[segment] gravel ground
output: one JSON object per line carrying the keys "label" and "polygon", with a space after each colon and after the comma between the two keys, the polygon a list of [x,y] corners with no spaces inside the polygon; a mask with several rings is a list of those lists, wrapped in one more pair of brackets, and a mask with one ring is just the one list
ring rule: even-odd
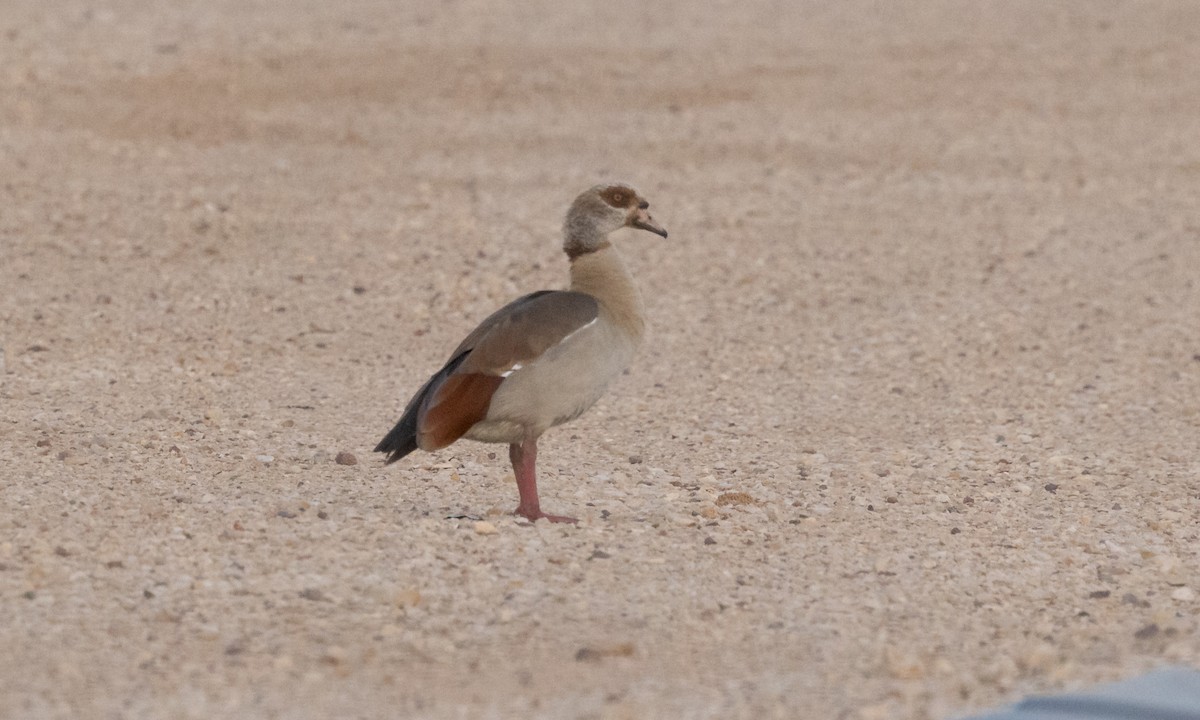
{"label": "gravel ground", "polygon": [[[945,718],[1021,696],[1126,676],[1163,663],[1200,664],[1200,4],[1162,1],[651,3],[324,2],[4,0],[0,15],[0,603],[0,718]],[[632,369],[589,414],[542,440],[542,507],[582,518],[577,528],[515,520],[516,491],[504,447],[465,443],[386,467],[370,452],[412,393],[478,319],[521,292],[564,284],[560,217],[577,191],[606,178],[634,182],[672,236],[627,232],[616,238],[644,291],[653,335]]]}

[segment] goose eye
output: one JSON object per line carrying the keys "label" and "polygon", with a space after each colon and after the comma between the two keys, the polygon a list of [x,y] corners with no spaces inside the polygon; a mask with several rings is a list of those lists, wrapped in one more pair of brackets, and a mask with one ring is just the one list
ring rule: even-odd
{"label": "goose eye", "polygon": [[629,188],[618,186],[611,186],[604,189],[600,194],[601,199],[607,204],[615,208],[625,209],[633,207],[637,198],[636,194]]}

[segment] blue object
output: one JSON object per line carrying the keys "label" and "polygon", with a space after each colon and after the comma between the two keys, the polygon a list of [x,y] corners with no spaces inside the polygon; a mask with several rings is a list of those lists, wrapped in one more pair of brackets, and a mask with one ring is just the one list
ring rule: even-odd
{"label": "blue object", "polygon": [[1136,678],[1100,686],[1086,691],[1061,695],[1031,697],[1021,701],[1009,708],[985,715],[976,716],[965,720],[1200,720],[1200,672],[1194,669],[1181,667],[1165,667]]}

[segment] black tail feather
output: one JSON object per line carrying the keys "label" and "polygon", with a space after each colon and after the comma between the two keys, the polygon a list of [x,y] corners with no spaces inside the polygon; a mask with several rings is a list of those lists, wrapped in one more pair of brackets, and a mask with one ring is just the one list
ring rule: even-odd
{"label": "black tail feather", "polygon": [[412,417],[406,414],[379,443],[374,449],[375,452],[388,453],[384,464],[390,464],[399,460],[418,448],[416,433],[416,414],[412,412]]}

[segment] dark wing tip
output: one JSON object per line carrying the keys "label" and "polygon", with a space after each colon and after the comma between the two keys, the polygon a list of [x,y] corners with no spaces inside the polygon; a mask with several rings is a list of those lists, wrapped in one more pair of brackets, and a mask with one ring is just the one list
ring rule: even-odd
{"label": "dark wing tip", "polygon": [[403,418],[372,451],[386,453],[385,465],[391,464],[401,459],[417,449],[415,428],[406,427],[411,423],[406,423]]}
{"label": "dark wing tip", "polygon": [[388,453],[384,465],[396,462],[419,448],[418,437],[418,420],[421,406],[426,398],[431,392],[435,392],[442,382],[463,362],[469,351],[464,351],[452,359],[437,373],[428,380],[409,402],[400,420],[374,448],[374,452]]}

